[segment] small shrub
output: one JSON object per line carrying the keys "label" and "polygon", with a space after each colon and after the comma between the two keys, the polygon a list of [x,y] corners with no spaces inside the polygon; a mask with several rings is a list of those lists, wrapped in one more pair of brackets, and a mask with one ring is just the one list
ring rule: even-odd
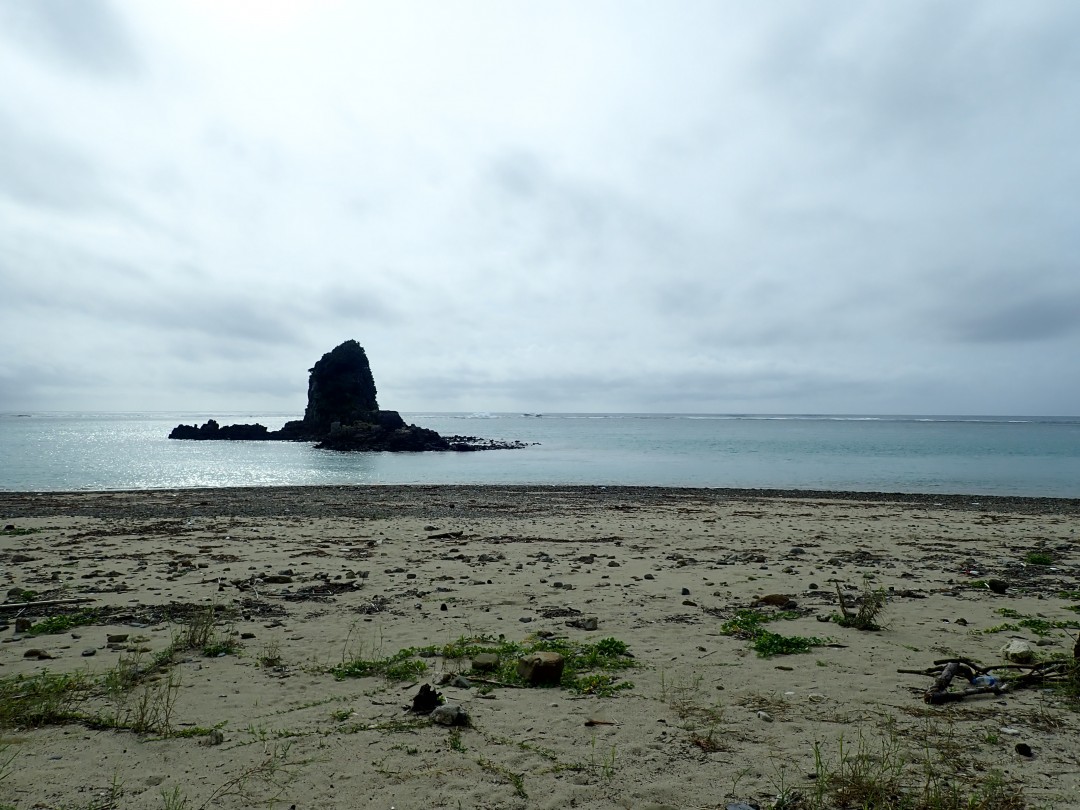
{"label": "small shrub", "polygon": [[1054,560],[1052,555],[1043,551],[1030,551],[1024,558],[1024,562],[1029,565],[1040,566],[1048,566],[1053,564]]}
{"label": "small shrub", "polygon": [[887,601],[887,595],[884,589],[871,589],[868,579],[866,580],[858,612],[854,614],[850,613],[845,606],[838,582],[836,588],[841,614],[831,616],[832,620],[843,627],[851,628],[868,631],[877,631],[882,629],[876,620],[886,607]]}

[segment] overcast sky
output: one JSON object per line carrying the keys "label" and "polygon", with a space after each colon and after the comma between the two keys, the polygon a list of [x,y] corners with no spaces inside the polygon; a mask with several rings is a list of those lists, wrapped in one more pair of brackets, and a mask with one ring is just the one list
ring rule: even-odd
{"label": "overcast sky", "polygon": [[1080,2],[918,2],[707,2],[204,0],[0,0],[0,410],[303,410],[308,368],[337,343],[354,338],[367,349],[384,409],[438,410],[1007,414],[1080,414]]}

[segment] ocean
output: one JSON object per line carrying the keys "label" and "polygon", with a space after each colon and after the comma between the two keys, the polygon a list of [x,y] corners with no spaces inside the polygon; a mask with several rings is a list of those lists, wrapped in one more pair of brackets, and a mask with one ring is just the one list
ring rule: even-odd
{"label": "ocean", "polygon": [[170,429],[180,423],[201,423],[212,417],[222,423],[259,422],[274,430],[296,414],[268,413],[0,413],[0,491],[120,490],[201,487],[360,484],[564,484],[834,490],[1080,498],[1080,418],[781,415],[404,413],[406,420],[442,433],[535,443],[524,449],[458,453],[343,453],[319,450],[306,443],[266,442],[197,442],[166,439]]}

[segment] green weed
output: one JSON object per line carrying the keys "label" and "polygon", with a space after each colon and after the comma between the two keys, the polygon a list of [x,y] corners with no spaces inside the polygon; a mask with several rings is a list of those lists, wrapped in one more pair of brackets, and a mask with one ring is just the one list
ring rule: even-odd
{"label": "green weed", "polygon": [[365,677],[382,676],[391,681],[416,681],[427,669],[426,663],[415,658],[415,648],[406,648],[391,656],[383,658],[367,658],[359,657],[341,664],[330,671],[339,680],[348,677]]}
{"label": "green weed", "polygon": [[1036,635],[1042,637],[1050,635],[1051,631],[1057,629],[1080,629],[1080,620],[1049,620],[1038,617],[1026,616],[1013,609],[1001,608],[995,611],[1004,618],[1017,619],[1015,623],[1008,622],[982,630],[983,635],[1001,632],[1016,632],[1022,628],[1029,630]]}
{"label": "green weed", "polygon": [[32,625],[27,632],[31,635],[41,635],[62,633],[76,627],[93,624],[97,619],[96,614],[88,609],[73,614],[59,615],[47,618]]}
{"label": "green weed", "polygon": [[614,638],[604,638],[593,644],[569,641],[565,639],[533,639],[520,643],[510,642],[501,637],[482,636],[469,638],[463,637],[445,645],[405,648],[388,657],[359,655],[329,670],[336,678],[380,676],[392,681],[415,681],[427,671],[425,660],[437,656],[450,660],[472,658],[482,653],[495,653],[501,662],[495,671],[483,673],[489,678],[499,683],[524,685],[516,669],[518,660],[523,656],[538,651],[558,652],[565,659],[561,686],[576,693],[610,697],[620,691],[633,688],[633,683],[617,680],[616,676],[595,674],[596,670],[608,672],[637,666],[625,642]]}
{"label": "green weed", "polygon": [[751,641],[752,648],[762,657],[770,657],[774,655],[805,653],[814,647],[828,644],[827,640],[815,637],[783,636],[765,629],[762,624],[780,619],[798,617],[797,613],[783,611],[773,614],[767,614],[753,610],[745,609],[737,611],[733,618],[722,624],[720,629],[722,633]]}

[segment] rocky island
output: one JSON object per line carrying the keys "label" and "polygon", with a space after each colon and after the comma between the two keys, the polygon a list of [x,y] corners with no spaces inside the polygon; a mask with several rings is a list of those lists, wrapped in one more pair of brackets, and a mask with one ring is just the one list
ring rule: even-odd
{"label": "rocky island", "polygon": [[316,442],[318,448],[347,451],[467,451],[522,448],[525,443],[497,441],[467,436],[442,436],[433,430],[406,424],[398,412],[379,409],[376,387],[365,350],[354,340],[348,340],[324,355],[310,370],[307,405],[303,419],[289,421],[280,430],[271,431],[261,424],[238,424],[221,426],[213,418],[201,426],[180,424],[171,431],[169,439],[197,440],[295,441]]}

